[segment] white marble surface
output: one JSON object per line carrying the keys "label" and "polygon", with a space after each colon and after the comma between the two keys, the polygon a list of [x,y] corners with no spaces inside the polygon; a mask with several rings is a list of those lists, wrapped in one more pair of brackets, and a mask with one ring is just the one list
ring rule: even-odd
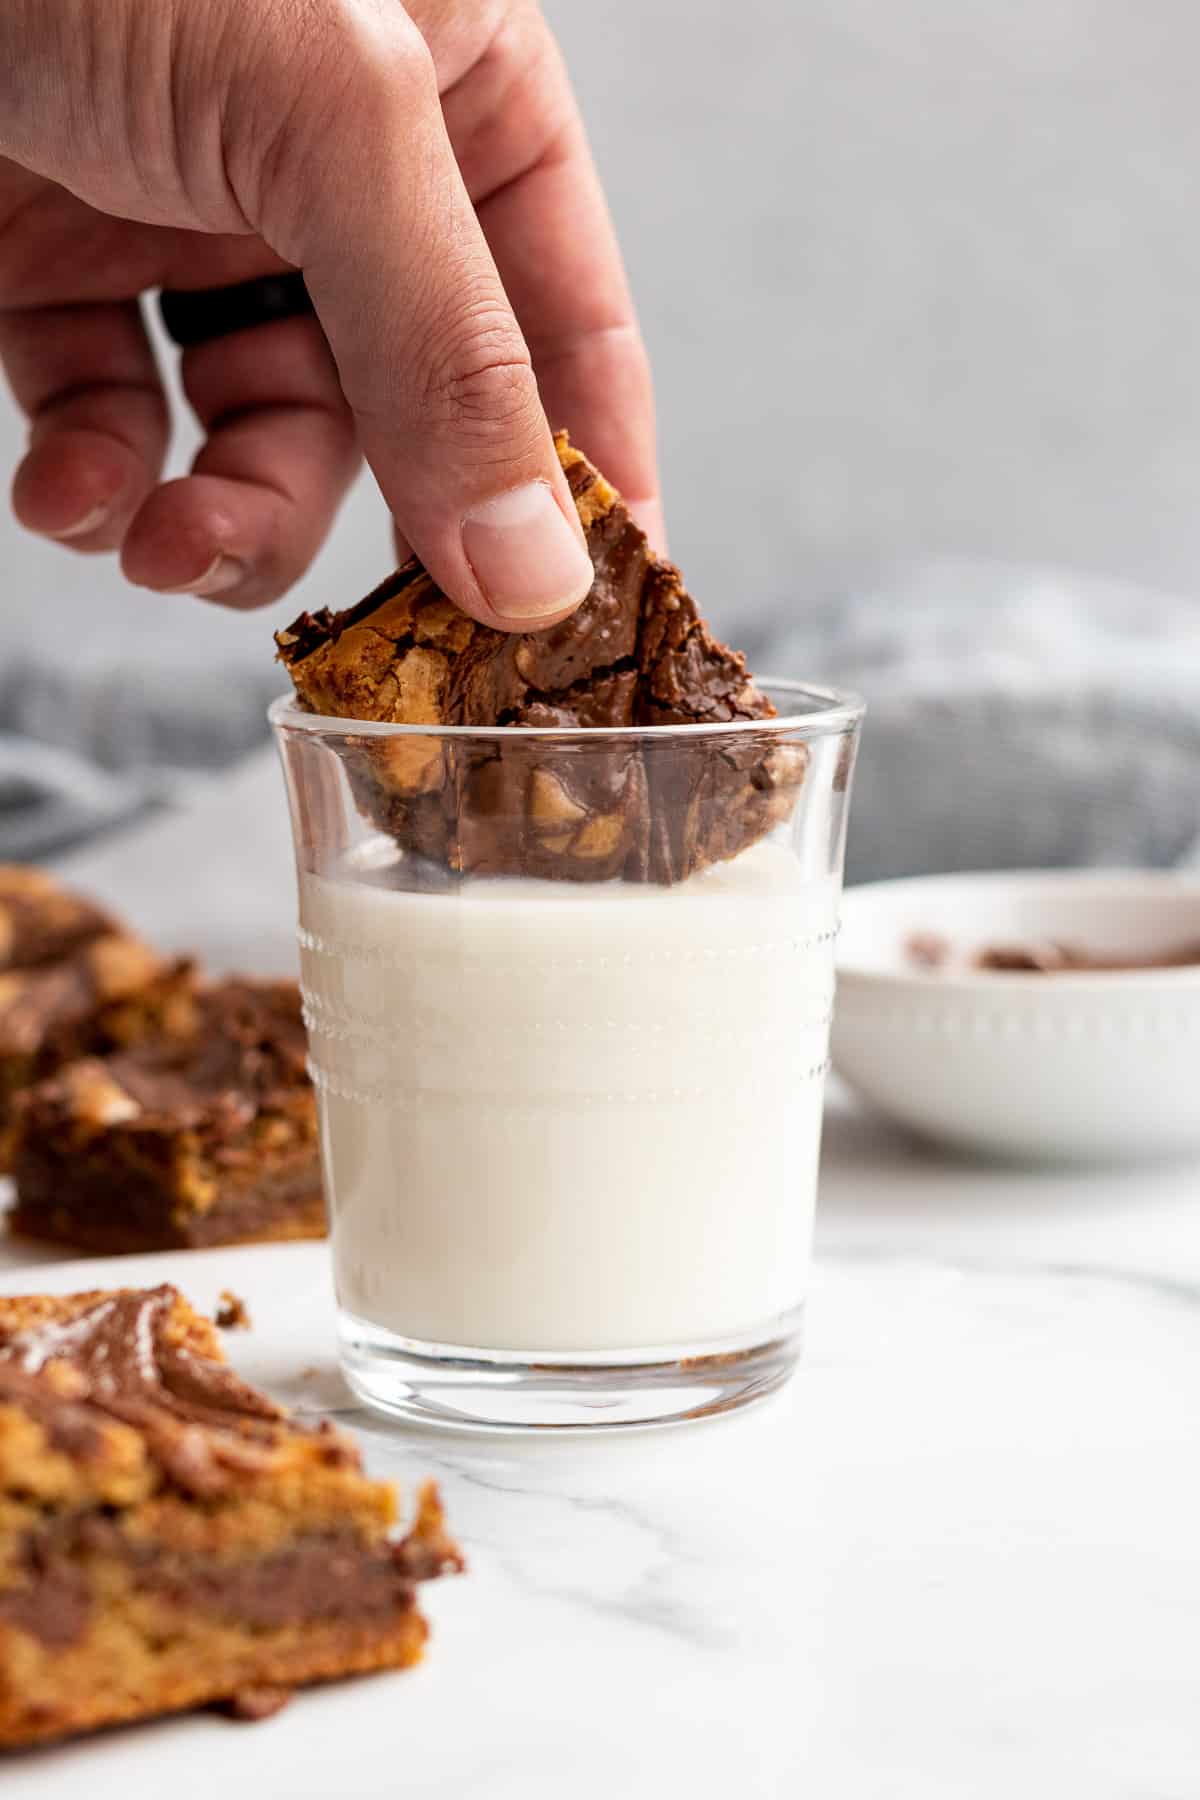
{"label": "white marble surface", "polygon": [[[1194,1800],[1200,1788],[1200,1169],[1046,1176],[982,1168],[912,1148],[834,1098],[831,1106],[807,1364],[786,1395],[756,1411],[700,1428],[551,1443],[419,1436],[354,1415],[375,1466],[408,1482],[427,1469],[438,1473],[472,1573],[433,1594],[434,1650],[422,1670],[309,1696],[251,1734],[207,1717],[162,1725],[6,1764],[3,1793],[15,1800],[144,1793],[371,1797],[409,1794],[456,1800],[611,1800],[611,1795],[821,1796],[823,1800]],[[181,942],[200,933],[218,960],[286,962],[291,902],[272,771],[257,769],[203,815],[79,860],[75,871]],[[249,1299],[257,1330],[230,1344],[243,1368],[298,1404],[353,1413],[331,1363],[325,1247],[300,1246],[136,1260],[119,1265],[125,1279],[172,1274],[203,1304],[229,1282]],[[50,1262],[33,1268],[7,1249],[2,1285],[75,1285],[85,1272]]]}

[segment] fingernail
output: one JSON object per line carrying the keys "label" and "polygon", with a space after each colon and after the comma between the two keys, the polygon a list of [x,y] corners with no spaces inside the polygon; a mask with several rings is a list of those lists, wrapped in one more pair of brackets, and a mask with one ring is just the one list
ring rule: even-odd
{"label": "fingernail", "polygon": [[79,518],[67,526],[45,533],[54,540],[70,540],[86,534],[98,528],[110,514],[113,502],[109,500],[95,506]]}
{"label": "fingernail", "polygon": [[247,573],[246,565],[238,559],[219,553],[206,570],[192,582],[160,589],[164,593],[184,593],[202,597],[211,597],[232,588],[244,579]]}
{"label": "fingernail", "polygon": [[580,602],[592,586],[593,570],[587,551],[559,508],[548,482],[534,481],[483,502],[464,518],[462,529],[463,549],[483,592],[497,614],[513,620],[537,619],[563,612]]}

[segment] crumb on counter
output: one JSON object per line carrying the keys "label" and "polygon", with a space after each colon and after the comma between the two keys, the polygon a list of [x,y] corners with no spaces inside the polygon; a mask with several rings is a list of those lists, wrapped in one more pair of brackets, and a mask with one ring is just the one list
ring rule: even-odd
{"label": "crumb on counter", "polygon": [[222,1330],[252,1330],[252,1320],[246,1304],[242,1298],[230,1290],[225,1289],[220,1292],[214,1317],[216,1325]]}

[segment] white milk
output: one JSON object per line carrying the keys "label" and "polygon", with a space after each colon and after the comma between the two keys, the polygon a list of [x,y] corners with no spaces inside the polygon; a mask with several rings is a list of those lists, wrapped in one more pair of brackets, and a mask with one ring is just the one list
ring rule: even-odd
{"label": "white milk", "polygon": [[314,1077],[319,1088],[339,1304],[362,1321],[411,1340],[524,1354],[688,1347],[747,1332],[769,1337],[777,1319],[804,1299],[833,981],[836,884],[805,882],[787,850],[765,844],[678,887],[490,880],[438,895],[307,876],[301,885],[302,963]]}

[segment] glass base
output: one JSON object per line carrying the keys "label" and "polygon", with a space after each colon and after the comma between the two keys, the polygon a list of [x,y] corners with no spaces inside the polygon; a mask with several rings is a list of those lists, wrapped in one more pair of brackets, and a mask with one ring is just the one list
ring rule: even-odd
{"label": "glass base", "polygon": [[488,1351],[411,1340],[383,1331],[343,1311],[339,1318],[342,1369],[355,1395],[370,1407],[410,1422],[469,1430],[506,1431],[570,1431],[624,1428],[690,1421],[725,1413],[771,1394],[789,1378],[801,1356],[803,1309],[801,1305],[746,1336],[679,1348],[585,1354]]}

